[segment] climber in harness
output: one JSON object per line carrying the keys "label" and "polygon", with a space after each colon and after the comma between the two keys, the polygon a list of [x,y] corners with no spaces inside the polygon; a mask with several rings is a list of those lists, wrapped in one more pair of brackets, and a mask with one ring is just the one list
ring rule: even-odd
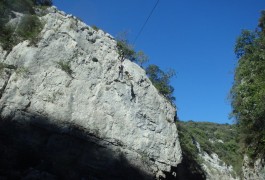
{"label": "climber in harness", "polygon": [[118,80],[120,78],[122,81],[123,77],[123,72],[124,66],[121,64],[119,67],[119,71]]}
{"label": "climber in harness", "polygon": [[132,77],[128,71],[125,71],[126,77],[127,75],[128,80],[131,80],[132,78]]}
{"label": "climber in harness", "polygon": [[119,58],[122,64],[123,60],[124,62],[125,57],[124,53],[121,49]]}
{"label": "climber in harness", "polygon": [[136,102],[136,95],[134,91],[134,87],[132,83],[133,82],[130,83],[131,87],[131,97],[130,101],[133,102],[133,101]]}

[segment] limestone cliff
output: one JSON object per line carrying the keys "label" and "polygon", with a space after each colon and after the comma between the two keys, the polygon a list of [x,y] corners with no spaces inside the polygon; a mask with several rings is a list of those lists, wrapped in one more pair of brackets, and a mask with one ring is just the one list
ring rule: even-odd
{"label": "limestone cliff", "polygon": [[202,162],[201,163],[202,168],[205,173],[206,177],[207,180],[239,180],[240,178],[234,171],[233,167],[230,165],[228,165],[223,161],[219,158],[217,154],[213,152],[214,153],[208,154],[208,153],[203,151],[199,151],[199,157],[200,157]]}
{"label": "limestone cliff", "polygon": [[[9,52],[1,50],[0,55],[0,62],[10,66],[2,69],[0,79],[0,97],[1,129],[5,129],[3,124],[10,122],[16,123],[15,133],[24,132],[23,127],[37,128],[32,135],[28,133],[22,133],[24,143],[30,142],[30,147],[36,146],[48,149],[49,153],[58,144],[65,144],[60,147],[71,149],[72,153],[76,160],[72,162],[85,169],[92,169],[95,174],[96,168],[101,169],[106,159],[102,158],[107,150],[113,153],[113,157],[121,156],[132,166],[140,169],[151,177],[164,176],[164,172],[170,172],[172,167],[176,167],[181,162],[181,153],[176,126],[174,122],[176,111],[174,107],[160,94],[147,77],[144,70],[134,63],[128,60],[124,60],[124,69],[130,73],[131,77],[124,76],[123,80],[118,78],[118,70],[119,62],[116,46],[116,42],[112,36],[100,30],[95,30],[71,15],[67,15],[53,7],[50,7],[47,14],[39,17],[44,26],[39,36],[36,46],[31,45],[29,41],[24,41],[18,44]],[[68,134],[97,145],[99,154],[93,152],[93,157],[86,158],[90,152],[86,145],[67,145],[66,139],[71,139]],[[43,173],[37,168],[32,168],[27,176]],[[43,141],[41,135],[45,135],[46,145],[38,144]],[[49,172],[50,179],[56,178],[56,174]],[[50,163],[56,167],[54,161],[50,159]],[[46,135],[41,128],[49,131]],[[113,161],[108,165],[113,167]],[[64,156],[64,149],[60,149]],[[44,152],[46,157],[51,157]],[[106,163],[104,168],[108,169]],[[92,172],[90,177],[94,177]]]}

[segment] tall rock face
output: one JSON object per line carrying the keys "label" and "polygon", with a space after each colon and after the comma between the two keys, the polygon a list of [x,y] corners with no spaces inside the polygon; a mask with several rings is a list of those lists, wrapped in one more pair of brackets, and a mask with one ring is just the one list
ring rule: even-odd
{"label": "tall rock face", "polygon": [[[147,77],[144,70],[134,63],[128,60],[123,61],[124,70],[129,72],[130,76],[125,75],[122,79],[118,77],[118,68],[120,64],[116,48],[116,42],[112,36],[100,30],[95,30],[72,16],[59,11],[52,6],[46,15],[40,17],[44,27],[40,34],[39,41],[34,47],[29,41],[24,41],[14,47],[10,53],[1,50],[0,57],[0,62],[10,66],[1,69],[0,84],[0,99],[1,127],[0,139],[8,134],[9,129],[19,136],[20,141],[14,136],[12,140],[14,147],[21,142],[26,146],[39,151],[46,149],[41,155],[37,155],[27,172],[27,176],[31,177],[37,174],[55,179],[63,176],[57,177],[56,171],[38,168],[45,166],[42,158],[46,157],[54,169],[59,166],[60,162],[72,157],[72,161],[67,163],[81,167],[84,177],[99,179],[107,176],[114,179],[119,177],[118,169],[125,171],[118,163],[126,161],[132,167],[140,169],[149,178],[164,176],[164,172],[170,172],[172,167],[176,167],[181,162],[181,153],[176,126],[174,122],[176,109],[162,96],[158,92]],[[74,179],[78,175],[73,174],[69,175],[66,168],[65,174]],[[2,140],[2,149],[10,150]],[[106,170],[115,165],[116,169]],[[96,171],[103,171],[100,175]],[[136,174],[133,170],[132,175]]]}

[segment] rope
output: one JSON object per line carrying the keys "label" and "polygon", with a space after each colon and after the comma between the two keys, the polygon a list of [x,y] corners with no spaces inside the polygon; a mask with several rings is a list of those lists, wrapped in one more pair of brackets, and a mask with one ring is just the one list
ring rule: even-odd
{"label": "rope", "polygon": [[157,1],[155,5],[149,15],[145,22],[138,33],[133,43],[134,46],[135,44],[135,43],[142,32],[145,26],[149,20],[154,11],[158,4],[160,0],[157,0]]}

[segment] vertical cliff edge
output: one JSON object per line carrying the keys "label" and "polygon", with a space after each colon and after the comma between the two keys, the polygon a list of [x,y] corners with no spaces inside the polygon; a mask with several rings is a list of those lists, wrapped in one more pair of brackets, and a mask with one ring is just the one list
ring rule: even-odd
{"label": "vertical cliff edge", "polygon": [[[99,178],[105,177],[104,172],[98,173],[97,171],[105,170],[124,160],[133,167],[140,169],[147,177],[154,178],[165,177],[164,173],[169,172],[181,162],[182,158],[175,121],[176,109],[160,94],[147,77],[145,71],[133,62],[127,60],[123,61],[124,71],[129,71],[130,77],[124,75],[123,79],[118,78],[118,70],[119,62],[116,46],[116,42],[112,36],[100,30],[95,30],[74,17],[57,10],[54,6],[45,10],[49,13],[39,17],[44,26],[35,45],[26,40],[18,44],[9,52],[0,49],[0,62],[6,66],[1,69],[0,84],[0,100],[1,128],[6,130],[14,128],[14,134],[18,134],[24,143],[32,148],[47,149],[41,156],[48,157],[50,166],[56,167],[58,162],[49,156],[48,152],[57,156],[70,154],[69,158],[74,157],[71,163],[84,169],[83,177],[90,177]],[[43,157],[38,157],[41,161],[29,165],[29,176],[36,172],[41,173],[40,167],[44,168]],[[86,142],[98,147],[92,154]],[[71,138],[78,138],[82,145],[73,143]],[[48,172],[51,177],[56,178],[56,172],[52,170]],[[108,176],[114,179],[119,177],[118,173],[112,175],[110,171]],[[107,152],[112,152],[112,159],[105,157]],[[2,131],[0,138],[7,134]],[[1,147],[9,149],[5,143]],[[5,125],[12,122],[16,125]],[[52,147],[58,147],[53,152]],[[70,149],[72,152],[63,153]],[[19,15],[14,20],[19,20]],[[22,129],[27,127],[29,131]],[[117,169],[123,169],[117,165]],[[58,144],[62,145],[60,150]]]}

